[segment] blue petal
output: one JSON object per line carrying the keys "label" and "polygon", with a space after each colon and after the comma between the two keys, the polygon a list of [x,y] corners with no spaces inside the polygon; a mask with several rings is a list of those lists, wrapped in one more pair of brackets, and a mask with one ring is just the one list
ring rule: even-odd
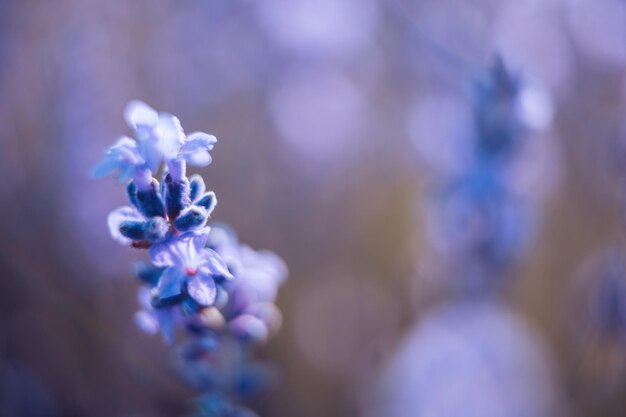
{"label": "blue petal", "polygon": [[135,168],[143,165],[145,162],[137,147],[137,142],[127,137],[121,136],[118,140],[107,152],[106,156],[96,168],[93,173],[94,177],[98,178],[117,172],[117,178],[121,181],[131,178]]}
{"label": "blue petal", "polygon": [[217,199],[214,192],[210,191],[206,193],[196,201],[195,205],[201,206],[205,208],[209,214],[213,211],[217,203]]}
{"label": "blue petal", "polygon": [[172,344],[174,337],[174,315],[171,309],[159,309],[152,311],[155,317],[159,323],[163,337],[163,338],[167,344]]}
{"label": "blue petal", "polygon": [[162,274],[157,288],[159,299],[163,301],[177,297],[182,294],[182,289],[186,276],[179,268],[171,267],[165,270]]}
{"label": "blue petal", "polygon": [[119,169],[119,162],[115,159],[111,157],[107,154],[103,160],[93,169],[92,176],[95,178],[101,178],[106,176],[114,172]]}
{"label": "blue petal", "polygon": [[220,277],[226,279],[232,279],[233,277],[226,264],[219,254],[212,250],[207,248],[203,249],[201,254],[204,259],[204,263],[201,268],[211,275]]}
{"label": "blue petal", "polygon": [[171,252],[169,248],[167,240],[166,242],[159,243],[152,246],[150,250],[150,255],[153,262],[155,266],[160,267],[168,267],[174,265],[174,260]]}
{"label": "blue petal", "polygon": [[194,246],[199,253],[206,245],[210,231],[210,227],[205,227],[189,233],[192,237]]}
{"label": "blue petal", "polygon": [[182,212],[174,222],[174,225],[177,230],[184,232],[199,228],[203,226],[206,222],[208,218],[208,213],[203,207],[195,206],[191,206]]}
{"label": "blue petal", "polygon": [[120,225],[126,221],[144,221],[143,217],[134,207],[124,206],[116,209],[111,212],[108,217],[108,225],[112,238],[121,244],[126,245],[131,245],[132,240],[122,235],[120,231]]}
{"label": "blue petal", "polygon": [[205,260],[201,256],[200,252],[206,243],[210,228],[206,227],[192,232],[188,232],[167,240],[152,247],[150,253],[154,264],[159,267],[176,265],[181,268],[194,268],[199,266]]}
{"label": "blue petal", "polygon": [[190,296],[201,305],[205,306],[209,306],[213,304],[216,298],[217,293],[215,284],[212,278],[197,275],[188,282],[187,290]]}
{"label": "blue petal", "polygon": [[209,153],[212,149],[217,140],[214,136],[201,132],[194,132],[188,136],[180,151],[179,155],[187,161],[190,165],[199,166],[205,166],[210,164],[212,160]]}
{"label": "blue petal", "polygon": [[204,181],[202,177],[196,174],[195,174],[190,177],[189,176],[190,192],[190,200],[194,201],[201,195],[205,192],[205,185]]}

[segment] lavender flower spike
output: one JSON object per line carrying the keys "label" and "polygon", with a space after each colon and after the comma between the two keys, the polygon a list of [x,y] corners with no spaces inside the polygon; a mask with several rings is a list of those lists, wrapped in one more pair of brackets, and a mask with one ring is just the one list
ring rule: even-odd
{"label": "lavender flower spike", "polygon": [[[286,267],[278,257],[268,252],[257,252],[240,244],[220,226],[214,234],[206,224],[217,203],[215,193],[207,191],[203,179],[197,175],[187,178],[186,165],[205,166],[211,163],[210,153],[217,139],[213,136],[198,131],[186,136],[178,119],[173,115],[157,112],[143,102],[133,101],[126,106],[125,117],[136,138],[121,137],[108,152],[93,174],[98,177],[113,174],[121,181],[127,181],[126,191],[130,204],[116,209],[109,215],[108,224],[112,237],[122,244],[149,250],[151,262],[139,264],[136,273],[142,284],[139,296],[141,310],[134,315],[137,325],[148,334],[161,333],[167,343],[173,344],[178,329],[185,329],[189,336],[187,349],[182,349],[181,360],[186,370],[186,380],[203,394],[198,401],[198,415],[254,415],[239,403],[271,379],[247,355],[253,346],[269,338],[280,326],[280,314],[273,303],[278,287],[286,275]],[[161,168],[164,172],[161,185],[152,175]]]}

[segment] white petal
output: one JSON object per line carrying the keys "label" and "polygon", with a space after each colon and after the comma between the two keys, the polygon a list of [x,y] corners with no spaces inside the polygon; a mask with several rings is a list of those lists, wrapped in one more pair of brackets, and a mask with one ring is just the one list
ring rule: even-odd
{"label": "white petal", "polygon": [[147,128],[155,125],[159,121],[158,113],[144,102],[137,100],[133,100],[128,103],[124,111],[124,117],[130,127],[134,129],[143,128]]}
{"label": "white petal", "polygon": [[214,136],[201,132],[194,132],[188,136],[180,150],[180,154],[190,165],[199,166],[205,166],[210,164],[212,160],[209,153],[213,148],[217,140]]}
{"label": "white petal", "polygon": [[158,148],[166,159],[172,159],[176,157],[184,141],[185,137],[182,127],[178,118],[172,115],[162,113],[159,116],[159,120],[154,129],[154,133],[157,141]]}

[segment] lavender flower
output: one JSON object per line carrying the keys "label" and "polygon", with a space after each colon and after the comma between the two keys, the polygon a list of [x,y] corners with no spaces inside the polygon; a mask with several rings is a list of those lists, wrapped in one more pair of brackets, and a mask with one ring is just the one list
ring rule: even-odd
{"label": "lavender flower", "polygon": [[227,302],[220,310],[226,321],[228,330],[236,337],[245,342],[256,343],[264,341],[279,330],[282,322],[282,316],[273,303],[279,287],[285,280],[287,272],[284,262],[277,256],[271,252],[265,251],[255,251],[251,248],[238,242],[237,237],[234,232],[223,225],[214,225],[209,236],[208,245],[221,255],[236,278],[224,284],[229,296]]}
{"label": "lavender flower", "polygon": [[184,161],[194,166],[205,166],[211,163],[210,152],[217,140],[214,136],[201,132],[195,132],[186,137],[179,120],[175,116],[165,113],[159,113],[141,101],[131,101],[127,106],[125,112],[125,118],[128,124],[134,131],[136,140],[123,136],[110,148],[102,162],[95,168],[94,175],[100,177],[115,173],[120,181],[125,181],[138,175],[147,176],[146,172],[155,172],[163,162],[167,162],[169,167],[178,179],[185,173],[180,171],[185,167],[180,161]]}
{"label": "lavender flower", "polygon": [[450,173],[439,181],[435,181],[430,200],[428,215],[428,235],[431,246],[439,256],[446,259],[445,265],[453,270],[449,275],[457,275],[461,270],[467,278],[461,285],[469,284],[470,288],[477,284],[481,288],[499,282],[526,247],[532,224],[532,205],[518,193],[509,171],[512,164],[520,154],[519,150],[524,143],[524,134],[530,127],[524,122],[521,95],[525,88],[520,77],[508,70],[501,59],[497,57],[491,69],[474,84],[472,108],[472,128],[465,138],[468,145],[463,148],[469,153],[463,160],[467,161],[462,170]]}
{"label": "lavender flower", "polygon": [[201,306],[212,306],[217,296],[216,280],[232,279],[232,276],[223,260],[213,251],[204,247],[209,233],[208,228],[193,232],[184,234],[152,247],[151,256],[155,266],[165,268],[160,277],[157,289],[159,301],[165,303],[178,299],[186,293]]}
{"label": "lavender flower", "polygon": [[[158,113],[144,103],[134,100],[126,107],[125,118],[134,132],[135,140],[123,137],[111,148],[95,171],[97,177],[113,174],[121,181],[127,181],[126,191],[130,204],[116,209],[109,215],[108,224],[112,237],[122,244],[150,250],[150,262],[137,264],[136,273],[143,285],[139,292],[140,311],[135,314],[136,325],[149,334],[161,333],[168,343],[174,343],[177,328],[188,330],[189,339],[176,351],[186,381],[204,394],[197,400],[199,416],[255,416],[239,403],[268,384],[269,378],[264,366],[251,359],[251,348],[276,332],[280,326],[281,316],[273,303],[279,286],[286,278],[286,267],[280,258],[269,252],[257,252],[239,243],[229,229],[218,225],[213,232],[206,224],[217,202],[214,192],[207,191],[203,179],[197,175],[187,178],[186,165],[205,166],[211,163],[210,153],[216,141],[215,137],[199,131],[186,136],[178,119],[170,114]],[[163,167],[163,176],[160,183],[151,175]]]}

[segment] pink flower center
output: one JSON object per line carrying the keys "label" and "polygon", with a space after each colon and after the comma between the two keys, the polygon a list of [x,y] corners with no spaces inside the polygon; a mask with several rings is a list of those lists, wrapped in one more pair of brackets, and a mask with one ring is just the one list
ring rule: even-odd
{"label": "pink flower center", "polygon": [[185,269],[186,274],[190,276],[194,276],[197,272],[197,268],[193,268],[189,267]]}

